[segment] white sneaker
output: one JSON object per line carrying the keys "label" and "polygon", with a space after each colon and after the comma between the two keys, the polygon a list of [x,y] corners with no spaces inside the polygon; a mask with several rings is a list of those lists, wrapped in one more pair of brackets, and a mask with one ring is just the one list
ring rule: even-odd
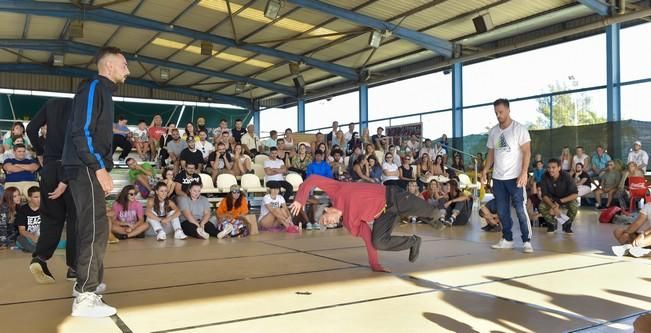
{"label": "white sneaker", "polygon": [[632,256],[637,258],[645,256],[651,253],[651,249],[648,249],[640,247],[633,247],[629,249],[629,254]]}
{"label": "white sneaker", "polygon": [[227,225],[226,223],[222,231],[219,232],[217,236],[220,239],[222,239],[233,231],[233,227],[229,222]]}
{"label": "white sneaker", "polygon": [[312,229],[312,230],[316,230],[320,231],[321,230],[321,226],[320,224],[315,222],[314,224],[313,222]]}
{"label": "white sneaker", "polygon": [[[107,287],[105,283],[100,283],[96,288],[94,293],[99,295],[104,293],[106,291]],[[76,281],[73,285],[73,289],[72,294],[73,297],[77,297],[81,294],[77,291],[76,290]]]}
{"label": "white sneaker", "polygon": [[180,240],[182,240],[187,239],[187,235],[181,230],[183,229],[177,229],[174,233],[174,238]]}
{"label": "white sneaker", "polygon": [[306,224],[306,230],[313,230],[313,224],[309,222]]}
{"label": "white sneaker", "polygon": [[618,256],[616,257],[621,257],[625,255],[627,251],[633,247],[631,244],[623,244],[625,245],[613,246],[612,245],[611,249],[614,255]]}
{"label": "white sneaker", "polygon": [[165,231],[161,229],[157,233],[157,238],[156,236],[157,241],[162,241],[166,240],[166,235]]}
{"label": "white sneaker", "polygon": [[491,246],[491,248],[496,249],[512,249],[513,247],[513,241],[508,241],[502,238],[498,243]]}
{"label": "white sneaker", "polygon": [[102,297],[93,293],[88,292],[79,294],[79,296],[74,299],[72,306],[72,317],[86,317],[97,318],[108,317],[117,314],[117,309],[106,304],[102,301]]}
{"label": "white sneaker", "polygon": [[207,240],[209,239],[210,235],[202,228],[197,228],[197,233],[199,237],[204,239]]}
{"label": "white sneaker", "polygon": [[526,253],[533,253],[534,251],[534,250],[530,242],[524,242],[523,248],[523,252]]}

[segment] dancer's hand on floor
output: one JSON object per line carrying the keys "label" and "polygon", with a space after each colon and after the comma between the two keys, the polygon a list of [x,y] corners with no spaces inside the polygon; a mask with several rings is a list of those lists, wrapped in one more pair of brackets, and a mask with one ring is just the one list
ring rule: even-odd
{"label": "dancer's hand on floor", "polygon": [[371,268],[374,272],[387,273],[391,273],[391,271],[389,269],[385,268],[382,266],[378,264],[376,265],[372,265]]}
{"label": "dancer's hand on floor", "polygon": [[289,206],[290,210],[290,211],[293,216],[297,216],[300,212],[302,209],[303,205],[300,203],[296,201],[295,201]]}

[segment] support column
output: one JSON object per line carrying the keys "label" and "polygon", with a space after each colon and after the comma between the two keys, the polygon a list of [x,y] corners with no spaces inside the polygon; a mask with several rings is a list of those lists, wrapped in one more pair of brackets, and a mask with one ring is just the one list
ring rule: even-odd
{"label": "support column", "polygon": [[614,159],[623,158],[621,134],[621,104],[620,71],[620,24],[612,24],[606,28],[606,42],[607,64],[606,75],[607,73],[607,120],[609,124],[609,138],[608,147],[610,154]]}
{"label": "support column", "polygon": [[359,87],[359,133],[361,137],[364,128],[368,128],[368,85],[365,83],[361,83]]}
{"label": "support column", "polygon": [[452,123],[453,131],[452,135],[453,139],[453,144],[458,150],[463,150],[463,102],[462,67],[462,63],[453,63],[451,72],[452,78]]}
{"label": "support column", "polygon": [[297,132],[305,132],[305,101],[302,97],[297,100]]}
{"label": "support column", "polygon": [[259,138],[260,136],[261,129],[260,124],[260,110],[258,109],[254,109],[253,112],[253,122],[255,133]]}

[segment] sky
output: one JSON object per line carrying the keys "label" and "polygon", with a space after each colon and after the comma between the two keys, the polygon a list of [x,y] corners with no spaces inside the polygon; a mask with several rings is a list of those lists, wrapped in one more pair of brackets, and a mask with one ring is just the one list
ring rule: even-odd
{"label": "sky", "polygon": [[[606,85],[606,43],[605,32],[598,35],[470,65],[463,66],[464,135],[485,133],[486,129],[496,123],[492,107],[466,108],[470,106],[489,102],[502,97],[511,99],[549,92],[549,86],[557,84],[573,89],[602,85]],[[376,127],[423,121],[425,137],[436,138],[445,133],[451,136],[451,112],[438,113],[422,117],[416,116],[388,121],[372,122],[376,119],[451,108],[451,76],[440,72],[376,87],[369,88],[369,126],[373,132]],[[651,78],[651,67],[648,60],[651,54],[651,22],[620,30],[621,52],[621,82],[640,79]],[[354,92],[306,104],[306,130],[330,126],[335,119],[341,124],[359,121],[358,92]],[[622,86],[622,119],[631,119],[651,121],[651,83]],[[284,109],[269,109],[261,113],[261,133],[264,137],[270,129],[282,130],[290,127],[296,132],[297,122],[296,107]],[[538,116],[536,99],[511,103],[512,118],[522,123],[535,122]],[[606,118],[606,90],[602,89],[573,95],[577,100],[582,94],[591,97],[592,110],[602,117]]]}

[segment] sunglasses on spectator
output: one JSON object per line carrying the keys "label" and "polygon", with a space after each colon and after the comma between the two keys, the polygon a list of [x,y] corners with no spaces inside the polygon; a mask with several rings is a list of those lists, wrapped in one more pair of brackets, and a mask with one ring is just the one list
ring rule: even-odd
{"label": "sunglasses on spectator", "polygon": [[131,196],[135,196],[136,194],[136,192],[129,192],[128,195]]}

